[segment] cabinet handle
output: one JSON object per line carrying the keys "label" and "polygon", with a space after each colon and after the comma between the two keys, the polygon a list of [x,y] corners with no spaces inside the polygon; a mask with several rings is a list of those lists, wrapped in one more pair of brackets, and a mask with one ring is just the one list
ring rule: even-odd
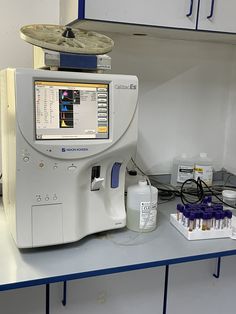
{"label": "cabinet handle", "polygon": [[193,9],[193,1],[195,0],[190,0],[190,4],[189,13],[186,14],[187,17],[190,17],[192,15]]}
{"label": "cabinet handle", "polygon": [[207,17],[207,19],[209,19],[213,17],[214,9],[215,0],[212,0],[211,5],[211,9],[210,13]]}

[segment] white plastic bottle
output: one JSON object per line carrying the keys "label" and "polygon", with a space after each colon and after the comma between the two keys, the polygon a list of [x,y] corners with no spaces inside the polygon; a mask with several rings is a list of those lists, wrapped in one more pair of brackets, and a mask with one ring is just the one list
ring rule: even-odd
{"label": "white plastic bottle", "polygon": [[[152,195],[150,192],[150,186],[148,185],[146,180],[139,180],[138,184],[128,187],[127,192],[127,228],[133,231],[140,232],[148,232],[152,231],[156,228],[157,210],[157,200],[158,192],[157,188],[151,186]],[[152,201],[152,205],[150,209],[150,199]]]}
{"label": "white plastic bottle", "polygon": [[182,153],[181,155],[174,158],[173,163],[171,178],[171,185],[175,186],[183,184],[186,180],[193,179],[194,169],[194,161],[192,158],[188,157],[186,153]]}
{"label": "white plastic bottle", "polygon": [[194,179],[196,180],[199,178],[203,181],[209,186],[213,185],[212,184],[213,178],[213,168],[212,159],[208,157],[207,153],[200,153],[200,154],[196,159],[194,169]]}

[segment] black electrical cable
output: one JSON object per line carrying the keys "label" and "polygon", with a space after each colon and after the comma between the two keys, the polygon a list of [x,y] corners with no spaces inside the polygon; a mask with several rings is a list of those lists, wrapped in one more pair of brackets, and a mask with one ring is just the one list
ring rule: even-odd
{"label": "black electrical cable", "polygon": [[[206,194],[203,187],[203,184],[205,187],[211,194],[213,196],[222,204],[232,208],[236,209],[236,207],[226,203],[202,180],[199,177],[197,180],[191,179],[187,180],[183,183],[181,187],[180,196],[181,200],[184,205],[189,204],[194,204],[201,203],[206,195]],[[188,183],[192,183],[196,185],[196,195],[194,195],[198,198],[193,201],[189,200],[186,195],[190,195],[186,193],[184,189],[186,184],[190,184]]]}
{"label": "black electrical cable", "polygon": [[[202,202],[203,199],[205,195],[204,192],[201,182],[201,181],[198,177],[198,180],[190,179],[187,180],[182,184],[180,192],[180,196],[181,200],[184,205],[189,204],[196,204]],[[194,195],[196,198],[197,196],[197,199],[192,201],[185,195],[189,195],[190,194],[185,192],[185,186],[188,184],[195,184],[196,186],[196,192]],[[193,196],[193,195],[192,193],[191,196]]]}

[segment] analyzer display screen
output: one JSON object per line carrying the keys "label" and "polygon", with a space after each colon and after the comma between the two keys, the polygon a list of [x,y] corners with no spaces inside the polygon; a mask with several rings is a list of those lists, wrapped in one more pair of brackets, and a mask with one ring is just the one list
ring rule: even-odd
{"label": "analyzer display screen", "polygon": [[101,83],[86,83],[39,81],[35,81],[35,85],[36,131],[36,140],[79,139],[109,139],[109,99],[108,95],[109,85]]}

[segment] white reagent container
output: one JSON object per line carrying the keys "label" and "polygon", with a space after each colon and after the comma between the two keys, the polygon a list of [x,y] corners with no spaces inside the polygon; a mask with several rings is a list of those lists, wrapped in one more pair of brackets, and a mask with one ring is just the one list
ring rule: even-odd
{"label": "white reagent container", "polygon": [[199,178],[205,182],[208,186],[210,186],[212,185],[213,177],[213,170],[212,159],[208,157],[207,153],[200,153],[199,157],[196,158],[194,170],[194,179],[196,180]]}
{"label": "white reagent container", "polygon": [[180,185],[182,185],[186,180],[193,179],[194,171],[194,161],[190,158],[188,157],[186,153],[182,153],[181,155],[173,159],[173,165],[171,177],[171,185],[175,186]]}
{"label": "white reagent container", "polygon": [[[152,195],[150,198],[150,186],[148,185],[146,180],[140,180],[137,185],[129,186],[127,192],[127,228],[133,231],[140,232],[148,232],[152,231],[156,228],[157,212],[157,202],[158,192],[157,188],[151,186]],[[150,209],[150,199],[152,201],[152,205]]]}
{"label": "white reagent container", "polygon": [[223,190],[222,193],[223,198],[223,202],[228,203],[226,204],[231,205],[229,206],[228,206],[224,204],[223,203],[224,210],[231,210],[234,208],[230,207],[230,206],[236,207],[236,191],[228,190]]}

